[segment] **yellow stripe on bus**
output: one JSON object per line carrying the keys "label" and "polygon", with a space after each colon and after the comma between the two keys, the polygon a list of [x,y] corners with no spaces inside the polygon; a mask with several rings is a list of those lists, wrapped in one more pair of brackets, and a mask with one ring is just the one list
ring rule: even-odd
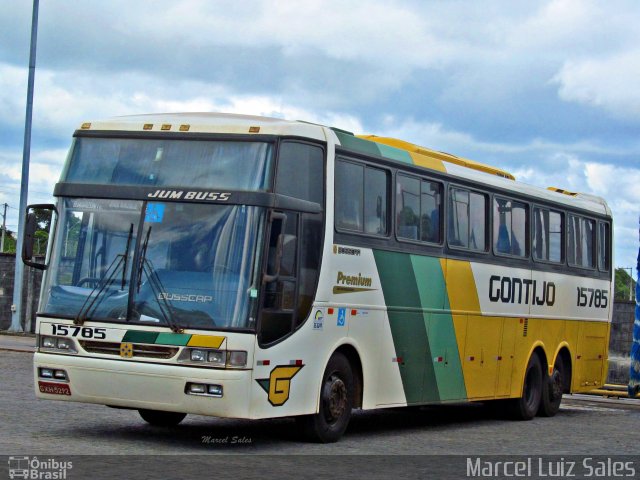
{"label": "yellow stripe on bus", "polygon": [[187,346],[192,347],[215,348],[220,348],[226,337],[222,336],[215,336],[201,335],[193,334],[187,345]]}

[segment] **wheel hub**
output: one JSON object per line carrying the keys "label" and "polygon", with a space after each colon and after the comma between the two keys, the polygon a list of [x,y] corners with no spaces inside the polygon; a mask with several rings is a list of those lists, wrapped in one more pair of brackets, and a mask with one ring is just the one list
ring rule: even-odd
{"label": "wheel hub", "polygon": [[347,407],[347,389],[345,383],[338,376],[332,376],[327,379],[325,386],[325,392],[324,399],[326,416],[329,422],[333,422],[340,418],[344,413]]}
{"label": "wheel hub", "polygon": [[560,372],[557,370],[555,370],[552,375],[551,380],[551,384],[550,395],[552,400],[555,400],[561,397],[563,392],[562,380]]}

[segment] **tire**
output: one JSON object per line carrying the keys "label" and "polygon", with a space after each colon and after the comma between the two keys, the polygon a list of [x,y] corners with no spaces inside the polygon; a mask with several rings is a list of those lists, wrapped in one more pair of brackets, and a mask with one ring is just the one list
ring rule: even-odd
{"label": "tire", "polygon": [[538,356],[534,353],[531,357],[526,368],[522,397],[515,399],[509,400],[509,412],[511,417],[517,420],[530,420],[537,414],[542,400],[543,380],[541,363]]}
{"label": "tire", "polygon": [[304,436],[307,440],[320,443],[330,443],[338,441],[346,430],[350,419],[354,396],[354,386],[352,368],[346,357],[340,353],[335,353],[330,359],[324,373],[320,393],[319,410],[317,414],[299,417],[297,420]]}
{"label": "tire", "polygon": [[559,410],[565,385],[565,370],[564,363],[561,357],[558,357],[554,365],[551,376],[544,375],[541,403],[539,408],[538,415],[545,417],[554,417]]}
{"label": "tire", "polygon": [[170,427],[178,425],[186,417],[185,413],[172,412],[152,410],[142,409],[138,409],[140,416],[148,423],[154,426],[165,427]]}

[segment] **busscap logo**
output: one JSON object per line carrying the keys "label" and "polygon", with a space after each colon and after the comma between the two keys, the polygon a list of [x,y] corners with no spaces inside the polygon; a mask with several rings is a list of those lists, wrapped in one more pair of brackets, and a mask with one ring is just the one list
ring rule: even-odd
{"label": "busscap logo", "polygon": [[42,460],[36,458],[11,456],[8,460],[9,468],[9,475],[10,479],[23,478],[21,479],[48,480],[62,480],[67,479],[67,471],[72,469],[72,461],[60,461],[53,458],[49,458]]}

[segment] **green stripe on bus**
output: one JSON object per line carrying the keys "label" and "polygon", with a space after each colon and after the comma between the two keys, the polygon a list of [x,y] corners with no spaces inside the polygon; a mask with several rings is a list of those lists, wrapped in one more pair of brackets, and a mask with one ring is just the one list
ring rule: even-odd
{"label": "green stripe on bus", "polygon": [[342,133],[343,132],[334,131],[338,138],[340,142],[341,146],[347,149],[367,154],[372,154],[377,156],[381,156],[381,153],[377,143],[366,140],[350,135]]}
{"label": "green stripe on bus", "polygon": [[[452,315],[448,312],[450,311],[445,279],[439,258],[411,255],[412,264],[423,308],[443,311],[443,313],[428,313],[427,334],[431,353],[431,357],[427,359],[433,366],[437,383],[437,390],[440,401],[466,399],[466,392],[463,373]],[[425,383],[424,389],[428,396],[434,397],[432,392],[429,396],[430,385]]]}
{"label": "green stripe on bus", "polygon": [[439,401],[438,387],[432,362],[428,361],[431,356],[427,334],[427,324],[425,314],[422,310],[422,305],[410,256],[406,254],[374,250],[374,256],[381,281],[384,298],[387,306],[391,332],[397,356],[403,359],[399,367],[407,404]]}
{"label": "green stripe on bus", "polygon": [[401,162],[412,165],[414,164],[413,160],[411,156],[407,151],[396,148],[383,144],[377,144],[378,149],[379,149],[382,156]]}
{"label": "green stripe on bus", "polygon": [[123,337],[122,342],[131,343],[139,343],[154,344],[158,336],[158,332],[140,331],[132,330],[128,330]]}
{"label": "green stripe on bus", "polygon": [[159,333],[155,343],[158,344],[165,345],[186,346],[191,337],[191,334],[162,333]]}

